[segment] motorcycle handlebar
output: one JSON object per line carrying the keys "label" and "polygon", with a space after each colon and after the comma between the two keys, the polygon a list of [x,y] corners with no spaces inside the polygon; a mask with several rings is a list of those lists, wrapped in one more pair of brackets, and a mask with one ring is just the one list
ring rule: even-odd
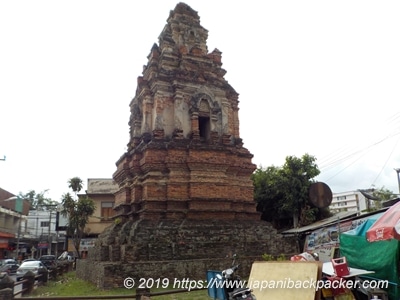
{"label": "motorcycle handlebar", "polygon": [[224,277],[229,278],[239,267],[239,265],[234,265],[236,266],[232,266],[232,267],[222,271],[223,278]]}

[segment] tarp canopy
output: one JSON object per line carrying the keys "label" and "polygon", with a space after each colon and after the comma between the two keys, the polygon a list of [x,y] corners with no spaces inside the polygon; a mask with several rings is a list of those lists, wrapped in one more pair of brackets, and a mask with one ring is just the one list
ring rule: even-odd
{"label": "tarp canopy", "polygon": [[340,255],[346,257],[347,263],[351,267],[375,271],[375,273],[367,276],[378,279],[390,281],[388,292],[390,299],[399,299],[400,294],[399,291],[399,274],[398,270],[399,260],[399,241],[394,239],[386,241],[379,241],[372,243],[368,242],[366,238],[366,233],[371,226],[381,218],[382,214],[378,214],[373,216],[355,229],[340,234]]}
{"label": "tarp canopy", "polygon": [[368,230],[366,234],[367,239],[369,242],[373,242],[383,240],[397,239],[400,240],[400,201],[392,206],[372,225]]}
{"label": "tarp canopy", "polygon": [[355,228],[345,232],[346,234],[350,235],[361,236],[365,237],[366,235],[366,233],[369,229],[383,214],[383,211],[382,213],[378,213],[373,215],[369,215],[364,222],[359,225]]}

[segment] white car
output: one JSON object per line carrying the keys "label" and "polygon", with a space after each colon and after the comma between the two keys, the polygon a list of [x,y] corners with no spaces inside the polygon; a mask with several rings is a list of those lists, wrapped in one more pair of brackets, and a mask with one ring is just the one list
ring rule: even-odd
{"label": "white car", "polygon": [[17,281],[21,280],[22,277],[29,271],[33,272],[36,275],[34,276],[38,275],[40,270],[44,270],[47,271],[47,270],[44,264],[40,261],[25,261],[27,262],[23,262],[17,270],[16,273],[16,277]]}

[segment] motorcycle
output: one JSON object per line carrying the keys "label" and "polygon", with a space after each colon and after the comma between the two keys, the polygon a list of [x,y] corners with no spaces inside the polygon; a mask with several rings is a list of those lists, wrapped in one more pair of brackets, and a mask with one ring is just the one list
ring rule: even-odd
{"label": "motorcycle", "polygon": [[236,255],[233,255],[233,260],[231,268],[226,269],[221,272],[223,274],[217,274],[217,278],[222,281],[221,285],[223,288],[225,296],[225,300],[256,300],[255,294],[252,294],[252,290],[248,287],[242,287],[243,283],[240,278],[235,272],[239,269],[239,264],[236,264]]}

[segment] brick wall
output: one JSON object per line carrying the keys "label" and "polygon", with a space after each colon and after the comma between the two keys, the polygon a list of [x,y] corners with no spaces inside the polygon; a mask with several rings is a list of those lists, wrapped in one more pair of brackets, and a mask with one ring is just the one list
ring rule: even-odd
{"label": "brick wall", "polygon": [[238,255],[242,267],[243,276],[248,276],[253,261],[261,259],[261,255],[265,253],[274,255],[285,254],[289,256],[296,253],[295,242],[292,238],[284,238],[273,229],[270,224],[262,221],[241,220],[225,221],[217,218],[208,220],[164,220],[155,223],[149,220],[130,221],[124,224],[110,227],[100,236],[95,247],[89,251],[88,258],[77,263],[77,277],[93,282],[104,289],[122,285],[123,278],[129,277],[138,278],[179,278],[204,279],[207,270],[220,270],[230,265],[229,257],[234,253]]}

